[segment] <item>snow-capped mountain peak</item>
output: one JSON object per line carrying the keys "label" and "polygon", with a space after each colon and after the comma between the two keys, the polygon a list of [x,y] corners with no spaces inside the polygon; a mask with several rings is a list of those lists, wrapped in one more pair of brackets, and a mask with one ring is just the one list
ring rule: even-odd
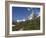
{"label": "snow-capped mountain peak", "polygon": [[[33,11],[32,14],[31,14],[25,19],[17,20],[17,22],[23,22],[21,21],[25,22],[26,20],[30,20],[34,18],[34,17],[35,15]],[[37,18],[41,15],[40,14],[39,12],[38,16],[35,17],[36,18]]]}
{"label": "snow-capped mountain peak", "polygon": [[31,20],[33,18],[34,14],[34,12],[31,12],[33,13],[28,16],[28,20]]}
{"label": "snow-capped mountain peak", "polygon": [[40,15],[40,13],[39,13],[37,17],[41,16]]}

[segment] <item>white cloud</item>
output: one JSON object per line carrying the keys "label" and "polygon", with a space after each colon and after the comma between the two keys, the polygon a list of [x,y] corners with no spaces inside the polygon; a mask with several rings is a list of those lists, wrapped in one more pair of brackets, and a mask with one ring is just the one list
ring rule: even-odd
{"label": "white cloud", "polygon": [[27,21],[24,19],[20,20],[17,20],[17,22]]}
{"label": "white cloud", "polygon": [[24,18],[22,21],[26,21]]}
{"label": "white cloud", "polygon": [[19,20],[16,21],[19,22]]}
{"label": "white cloud", "polygon": [[26,9],[29,11],[32,9],[28,8]]}

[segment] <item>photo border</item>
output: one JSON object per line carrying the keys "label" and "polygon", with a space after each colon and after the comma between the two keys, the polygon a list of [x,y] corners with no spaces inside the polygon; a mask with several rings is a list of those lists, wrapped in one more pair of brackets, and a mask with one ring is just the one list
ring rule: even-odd
{"label": "photo border", "polygon": [[[9,8],[10,12],[9,10],[10,16],[10,27],[9,25],[10,29],[9,34],[20,34],[31,33],[42,33],[43,31],[43,24],[42,26],[43,18],[42,20],[43,14],[43,6],[41,5],[42,6],[38,5],[30,5],[22,4],[24,5],[20,4],[10,4]],[[12,6],[15,7],[29,7],[36,8],[34,7],[39,8],[40,8],[40,30],[34,30],[30,31],[32,30],[24,31],[12,31]]]}
{"label": "photo border", "polygon": [[[40,35],[44,35],[45,33],[45,4],[43,3],[39,3],[29,2],[25,2],[13,1],[5,1],[5,37],[13,37],[24,36],[31,36]],[[8,8],[9,10],[9,5],[12,4],[16,4],[17,3],[22,4],[26,4],[33,5],[31,4],[36,5],[42,5],[43,7],[43,33],[36,33],[24,34],[9,34],[9,27],[10,29],[9,24],[9,18],[10,14],[9,16],[9,12]]]}

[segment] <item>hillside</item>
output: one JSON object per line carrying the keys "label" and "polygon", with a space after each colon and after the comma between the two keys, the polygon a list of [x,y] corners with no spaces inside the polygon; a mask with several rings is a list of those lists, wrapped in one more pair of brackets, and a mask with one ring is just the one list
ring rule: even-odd
{"label": "hillside", "polygon": [[26,20],[25,22],[21,22],[17,23],[18,22],[13,22],[14,25],[17,25],[11,28],[14,28],[11,30],[16,31],[17,31],[21,29],[22,27],[24,31],[25,30],[39,30],[40,28],[40,17],[38,17],[38,18],[30,20]]}

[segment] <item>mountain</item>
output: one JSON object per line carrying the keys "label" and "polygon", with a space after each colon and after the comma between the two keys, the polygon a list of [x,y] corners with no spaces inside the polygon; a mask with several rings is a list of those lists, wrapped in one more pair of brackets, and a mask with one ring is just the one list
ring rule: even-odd
{"label": "mountain", "polygon": [[27,18],[27,20],[30,20],[34,18],[34,12],[31,13],[33,14],[30,14]]}
{"label": "mountain", "polygon": [[26,19],[18,20],[16,20],[16,22],[11,23],[16,26],[12,27],[13,29],[12,28],[13,32],[15,29],[17,31],[21,29],[22,30],[39,30],[40,28],[40,14],[37,15],[37,17],[34,13],[33,11],[33,13],[29,15]]}
{"label": "mountain", "polygon": [[14,32],[15,29],[17,31],[21,29],[24,30],[39,30],[40,28],[40,15],[38,18],[30,20],[26,20],[24,23],[23,21],[18,23],[17,21],[15,25],[17,26],[12,27]]}
{"label": "mountain", "polygon": [[39,30],[40,28],[40,17],[38,17],[38,18],[30,20],[28,20],[24,23],[24,27],[23,30]]}
{"label": "mountain", "polygon": [[[21,21],[25,22],[27,20],[35,19],[36,18],[40,16],[40,15],[39,13],[37,17],[34,13],[33,11],[32,14],[29,15],[26,19],[16,20],[18,22],[23,22]],[[34,17],[35,17],[35,18],[34,19]]]}

